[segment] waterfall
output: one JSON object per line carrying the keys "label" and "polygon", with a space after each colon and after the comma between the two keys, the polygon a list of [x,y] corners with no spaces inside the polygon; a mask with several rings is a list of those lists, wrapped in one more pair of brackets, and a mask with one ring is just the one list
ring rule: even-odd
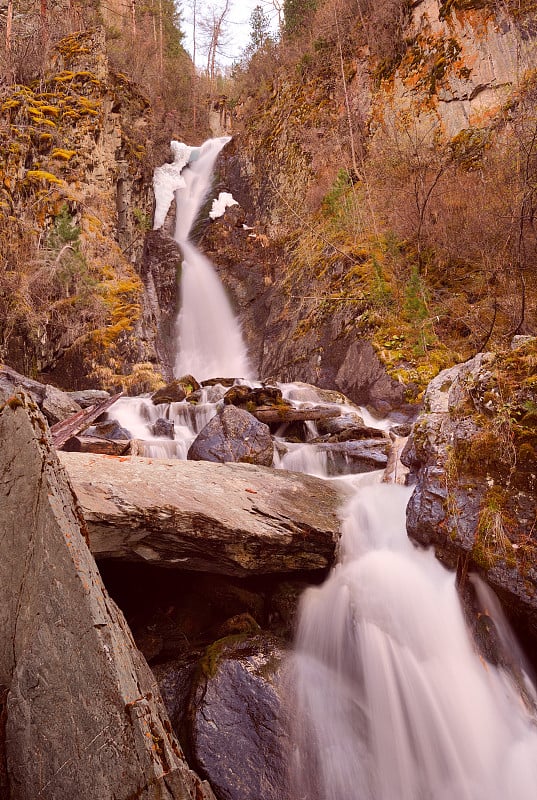
{"label": "waterfall", "polygon": [[181,246],[183,258],[180,286],[180,310],[176,325],[178,346],[175,367],[176,376],[191,374],[200,380],[218,377],[250,377],[251,371],[239,324],[234,315],[223,287],[211,263],[189,240],[191,229],[211,189],[214,164],[219,153],[231,137],[221,137],[206,141],[200,148],[192,148],[177,142],[172,142],[173,164],[166,164],[155,171],[154,182],[156,202],[155,227],[162,225],[174,193],[176,200],[176,218],[175,239]]}
{"label": "waterfall", "polygon": [[[381,472],[334,478],[346,486],[349,499],[345,511],[338,563],[322,586],[308,589],[302,597],[295,643],[290,666],[289,716],[293,743],[290,758],[293,787],[291,796],[297,800],[532,800],[537,794],[537,698],[529,671],[489,590],[477,581],[475,591],[498,627],[498,638],[509,655],[498,667],[485,662],[478,654],[465,622],[453,575],[437,561],[432,550],[417,549],[406,537],[405,510],[412,489],[380,483]],[[227,138],[211,140],[195,150],[177,144],[174,163],[156,171],[157,221],[163,222],[173,191],[177,201],[176,237],[184,254],[178,334],[177,374],[191,373],[201,380],[213,376],[245,378],[250,371],[240,331],[212,265],[187,238],[209,191],[214,163]],[[175,457],[184,458],[196,431],[215,413],[223,393],[210,401],[201,395],[196,406],[185,404],[154,408],[149,400],[117,403],[117,415],[133,413],[130,425],[137,436],[147,439],[151,421],[164,414],[176,422],[176,442],[148,441],[149,454],[175,450]],[[327,477],[328,462],[314,425],[306,442],[281,441],[275,466]],[[312,387],[287,383],[283,393],[296,406],[319,402]],[[368,425],[388,431],[391,421],[378,421],[359,410]]]}
{"label": "waterfall", "polygon": [[[339,562],[324,586],[310,589],[303,596],[293,662],[294,777],[296,783],[293,797],[317,800],[531,800],[537,793],[537,722],[526,705],[512,676],[480,659],[468,634],[455,585],[455,577],[438,563],[432,551],[419,550],[406,538],[405,509],[411,489],[381,484],[357,489],[347,508]],[[534,690],[525,674],[526,689]]]}

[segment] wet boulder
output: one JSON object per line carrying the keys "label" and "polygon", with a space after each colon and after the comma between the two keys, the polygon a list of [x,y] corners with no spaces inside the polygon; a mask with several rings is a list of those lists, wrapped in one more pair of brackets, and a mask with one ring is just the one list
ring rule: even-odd
{"label": "wet boulder", "polygon": [[200,389],[200,385],[196,379],[190,375],[186,375],[172,381],[164,387],[153,393],[152,397],[152,401],[155,405],[167,403],[181,402],[192,393]]}
{"label": "wet boulder", "polygon": [[188,452],[188,460],[201,461],[247,463],[268,466],[272,466],[273,460],[273,444],[268,426],[258,421],[248,412],[231,405],[225,405],[209,422],[194,441]]}
{"label": "wet boulder", "polygon": [[64,450],[70,452],[95,453],[116,456],[122,455],[129,451],[132,435],[127,429],[123,428],[117,420],[107,420],[90,426],[81,433],[69,437],[62,446]]}
{"label": "wet boulder", "polygon": [[87,524],[92,552],[98,557],[143,562],[175,569],[240,576],[325,569],[332,564],[341,526],[338,511],[343,498],[337,485],[311,476],[247,464],[232,464],[130,457],[112,459],[105,456],[62,452],[60,457],[71,478]]}
{"label": "wet boulder", "polygon": [[285,654],[281,641],[271,636],[263,635],[243,640],[237,635],[222,639],[209,646],[200,664],[189,713],[191,749],[197,769],[207,777],[220,800],[279,800],[290,795],[287,782],[289,758],[289,741],[283,721],[283,666]]}
{"label": "wet boulder", "polygon": [[215,384],[213,385],[209,385],[191,393],[187,398],[187,402],[194,404],[202,402],[212,403],[216,403],[223,399],[226,393],[226,387],[219,384]]}
{"label": "wet boulder", "polygon": [[272,406],[277,405],[286,408],[290,408],[291,404],[287,401],[283,400],[282,392],[279,388],[271,386],[251,388],[252,387],[241,385],[230,387],[224,397],[224,404],[228,405],[231,404],[250,411],[259,406]]}
{"label": "wet boulder", "polygon": [[158,418],[153,424],[151,428],[152,434],[156,437],[175,439],[175,426],[173,420],[169,420],[162,418]]}
{"label": "wet boulder", "polygon": [[113,441],[124,441],[132,439],[131,433],[126,429],[116,420],[112,419],[97,423],[85,430],[85,434],[89,436],[94,436],[104,438]]}
{"label": "wet boulder", "polygon": [[374,470],[383,469],[387,466],[390,447],[390,441],[386,438],[361,440],[319,444],[318,447],[321,452],[326,453],[329,473],[331,475],[354,474],[368,472]]}

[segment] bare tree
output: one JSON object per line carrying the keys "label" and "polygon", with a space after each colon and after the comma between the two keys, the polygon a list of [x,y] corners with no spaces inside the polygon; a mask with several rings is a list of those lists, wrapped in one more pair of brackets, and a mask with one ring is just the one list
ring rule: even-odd
{"label": "bare tree", "polygon": [[11,52],[12,38],[13,11],[13,0],[8,0],[7,12],[6,29],[6,50],[9,54]]}
{"label": "bare tree", "polygon": [[205,38],[205,46],[207,53],[207,74],[211,82],[214,81],[216,73],[216,63],[217,55],[220,53],[226,37],[226,27],[229,13],[231,9],[231,0],[224,0],[220,7],[213,4],[199,20],[199,27]]}
{"label": "bare tree", "polygon": [[133,37],[136,37],[137,32],[136,17],[136,0],[131,0],[130,4],[131,14],[131,20]]}
{"label": "bare tree", "polygon": [[261,5],[267,8],[269,16],[273,17],[276,13],[278,21],[278,26],[280,30],[283,28],[284,18],[284,0],[261,0]]}

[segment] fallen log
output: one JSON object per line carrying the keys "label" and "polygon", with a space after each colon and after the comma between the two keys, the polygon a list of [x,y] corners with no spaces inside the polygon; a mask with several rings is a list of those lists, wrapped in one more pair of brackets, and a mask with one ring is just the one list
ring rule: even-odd
{"label": "fallen log", "polygon": [[103,413],[111,407],[123,394],[123,391],[117,394],[78,412],[67,419],[52,426],[50,429],[54,446],[57,450],[61,449],[68,439],[75,436],[87,427]]}
{"label": "fallen log", "polygon": [[340,409],[319,406],[304,408],[298,408],[283,406],[261,406],[250,412],[260,421],[266,423],[284,423],[306,421],[317,421],[323,419],[330,419],[340,416]]}
{"label": "fallen log", "polygon": [[97,436],[83,435],[79,434],[69,438],[64,444],[62,449],[67,452],[93,453],[118,456],[127,453],[130,449],[131,441],[126,439],[118,440],[112,440]]}

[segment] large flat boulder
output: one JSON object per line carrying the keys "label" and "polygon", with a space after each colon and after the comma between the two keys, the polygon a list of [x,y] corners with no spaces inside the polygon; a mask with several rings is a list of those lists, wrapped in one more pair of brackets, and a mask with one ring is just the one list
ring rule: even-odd
{"label": "large flat boulder", "polygon": [[144,561],[157,565],[237,576],[327,568],[332,562],[340,528],[338,511],[342,498],[331,483],[313,477],[247,464],[225,464],[130,457],[118,458],[87,454],[61,452],[60,457],[70,477],[88,527],[91,550],[96,557]]}
{"label": "large flat boulder", "polygon": [[0,752],[0,783],[10,800],[41,800],[113,798],[117,800],[214,800],[212,792],[188,767],[172,730],[153,676],[135,645],[123,615],[106,592],[84,537],[84,522],[67,477],[52,447],[45,420],[30,397],[0,390],[0,677],[0,722],[5,731],[5,759]]}

